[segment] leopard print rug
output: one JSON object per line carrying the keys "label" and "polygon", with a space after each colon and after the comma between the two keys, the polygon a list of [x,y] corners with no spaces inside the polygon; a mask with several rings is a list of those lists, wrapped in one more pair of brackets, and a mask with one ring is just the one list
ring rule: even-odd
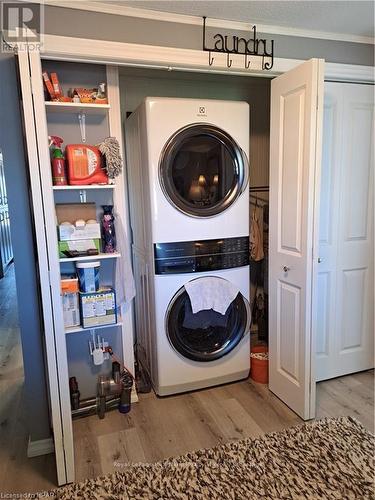
{"label": "leopard print rug", "polygon": [[168,459],[157,463],[134,465],[124,471],[74,484],[49,492],[61,500],[86,499],[188,500],[265,499],[317,499],[353,499],[357,500],[374,499],[374,437],[357,420],[347,417],[335,419],[325,419],[262,436],[256,439],[245,439],[218,446],[212,449],[196,451],[177,458]]}

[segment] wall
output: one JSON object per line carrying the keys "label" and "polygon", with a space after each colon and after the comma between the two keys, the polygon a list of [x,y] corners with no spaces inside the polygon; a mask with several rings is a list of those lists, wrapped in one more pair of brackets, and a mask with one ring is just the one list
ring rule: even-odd
{"label": "wall", "polygon": [[11,220],[11,233],[13,245],[19,309],[19,320],[24,364],[25,384],[24,392],[26,421],[28,422],[31,440],[35,440],[48,438],[50,434],[48,407],[42,338],[38,280],[36,269],[36,257],[34,249],[34,242],[31,210],[29,200],[29,183],[27,165],[25,159],[23,146],[22,127],[17,90],[16,68],[13,56],[0,53],[0,93],[1,97],[0,130],[0,146],[3,151],[6,181],[9,201],[9,208]]}
{"label": "wall", "polygon": [[[45,6],[45,21],[46,33],[67,36],[105,40],[196,49],[202,49],[202,30],[200,26],[113,15],[49,6]],[[308,38],[266,34],[265,38],[275,40],[275,53],[277,57],[301,59],[308,59],[314,57],[324,58],[326,61],[351,64],[373,65],[374,59],[374,46],[364,44]],[[217,32],[226,33],[222,28],[208,31],[208,35]],[[229,33],[249,38],[249,33],[241,32],[233,33]]]}

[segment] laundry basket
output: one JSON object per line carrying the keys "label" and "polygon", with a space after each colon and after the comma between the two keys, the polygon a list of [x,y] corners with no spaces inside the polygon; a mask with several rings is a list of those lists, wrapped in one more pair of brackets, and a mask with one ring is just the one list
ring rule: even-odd
{"label": "laundry basket", "polygon": [[268,346],[255,346],[251,348],[250,361],[250,377],[256,382],[264,384],[268,383]]}

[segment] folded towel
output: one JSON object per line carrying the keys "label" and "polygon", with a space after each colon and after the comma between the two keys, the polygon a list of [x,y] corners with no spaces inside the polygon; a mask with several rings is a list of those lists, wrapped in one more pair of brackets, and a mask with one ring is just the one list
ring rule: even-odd
{"label": "folded towel", "polygon": [[184,285],[189,296],[193,314],[203,310],[211,309],[223,315],[225,314],[229,306],[239,293],[239,289],[234,285],[223,278],[213,277],[203,277],[191,281]]}

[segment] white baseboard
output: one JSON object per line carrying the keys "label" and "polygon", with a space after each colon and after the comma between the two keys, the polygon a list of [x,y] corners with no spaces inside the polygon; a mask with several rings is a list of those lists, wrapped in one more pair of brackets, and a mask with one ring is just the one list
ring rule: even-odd
{"label": "white baseboard", "polygon": [[54,445],[53,438],[50,438],[41,440],[31,441],[30,436],[27,451],[27,457],[30,458],[39,456],[49,454],[54,452]]}

